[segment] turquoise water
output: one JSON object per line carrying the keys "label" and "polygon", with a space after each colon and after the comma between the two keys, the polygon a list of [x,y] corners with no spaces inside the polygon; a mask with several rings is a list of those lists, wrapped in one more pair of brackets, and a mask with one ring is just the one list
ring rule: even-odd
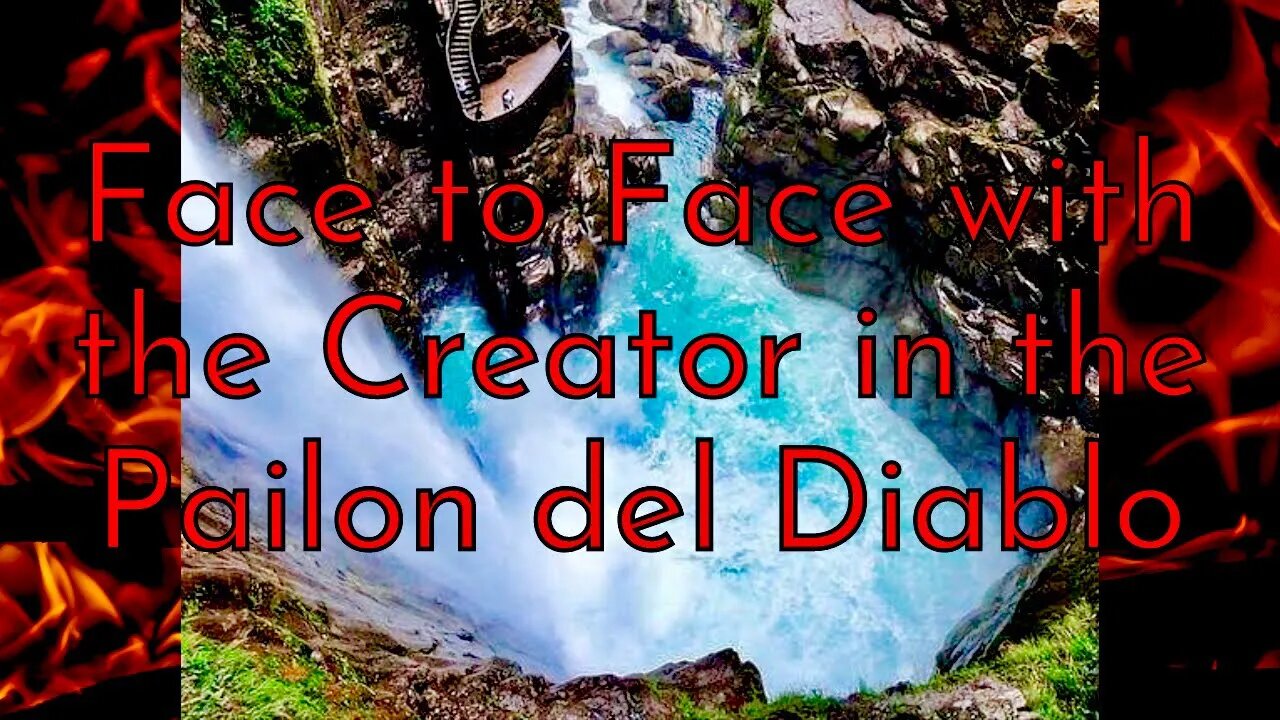
{"label": "turquoise water", "polygon": [[[660,353],[658,398],[637,400],[635,353],[618,350],[618,397],[607,400],[568,401],[551,394],[537,365],[520,373],[534,388],[529,396],[512,402],[489,399],[470,384],[468,355],[448,364],[442,406],[449,425],[468,435],[489,482],[516,507],[531,508],[539,494],[557,484],[583,485],[586,436],[606,438],[606,553],[560,557],[546,550],[520,551],[525,597],[521,608],[546,631],[541,639],[562,672],[631,672],[732,645],[759,664],[771,689],[844,691],[927,675],[944,635],[1013,560],[996,553],[938,555],[910,545],[898,554],[880,552],[879,467],[887,458],[902,461],[905,515],[922,488],[965,484],[929,441],[879,400],[857,398],[854,347],[862,328],[848,308],[790,291],[763,260],[738,248],[704,248],[687,236],[682,219],[683,198],[697,182],[711,148],[721,100],[712,93],[700,93],[693,122],[662,127],[676,142],[676,156],[663,161],[662,179],[671,186],[671,203],[647,206],[631,217],[629,244],[606,274],[594,334],[627,335],[638,331],[638,308],[657,310],[659,332],[673,336],[677,353]],[[860,533],[846,545],[820,554],[778,552],[777,451],[782,444],[821,444],[839,449],[860,463],[873,501]],[[742,392],[726,400],[702,400],[678,383],[678,349],[697,335],[710,332],[729,334],[746,348],[752,366]],[[627,492],[650,483],[672,488],[690,515],[667,524],[678,547],[650,557],[623,547],[612,513]],[[699,435],[716,438],[716,552],[693,553],[693,448]],[[810,531],[832,527],[843,513],[845,492],[836,474],[815,469],[802,475],[801,528]],[[780,399],[760,399],[756,359],[760,335],[802,333],[804,349],[783,359]],[[465,304],[443,312],[430,334],[468,333],[470,353],[488,331],[477,308]],[[712,352],[704,363],[705,377],[722,378],[724,361]],[[572,507],[556,518],[570,532],[582,523]],[[545,350],[552,337],[536,331],[534,342]],[[957,520],[944,509],[937,512],[940,526]]]}
{"label": "turquoise water", "polygon": [[583,64],[580,69],[584,74],[579,83],[593,86],[597,92],[597,105],[605,112],[617,118],[628,125],[638,125],[647,121],[648,115],[634,102],[634,95],[626,69],[620,64],[587,48],[592,41],[603,37],[617,28],[597,20],[592,14],[587,0],[572,0],[564,6],[567,29],[571,34],[574,47],[577,51],[575,59]]}
{"label": "turquoise water", "polygon": [[[659,332],[674,336],[677,349],[702,332],[734,336],[754,357],[760,334],[803,334],[804,349],[783,359],[780,399],[759,399],[755,360],[743,391],[723,401],[700,400],[678,384],[675,352],[659,354],[659,398],[636,399],[634,353],[620,349],[616,399],[565,401],[540,384],[538,366],[521,372],[534,391],[516,402],[482,396],[469,379],[469,355],[449,359],[443,399],[431,404],[409,394],[384,402],[355,398],[334,385],[320,359],[321,333],[330,312],[354,291],[319,253],[301,248],[269,248],[247,239],[225,248],[187,248],[183,257],[183,326],[198,373],[201,350],[225,332],[250,332],[267,344],[273,362],[253,372],[264,392],[251,400],[228,402],[196,383],[183,411],[190,428],[202,423],[225,429],[246,444],[227,484],[264,484],[261,469],[270,458],[301,468],[301,437],[324,437],[325,504],[331,508],[347,489],[374,483],[391,490],[411,509],[414,488],[464,485],[478,497],[478,553],[414,553],[410,527],[392,554],[405,592],[442,599],[480,625],[482,637],[517,650],[557,677],[596,672],[630,673],[733,646],[758,665],[771,691],[818,689],[837,694],[927,676],[943,636],[1015,560],[997,551],[938,555],[905,542],[901,553],[880,552],[879,465],[888,458],[903,462],[904,516],[923,488],[965,484],[930,441],[878,399],[857,399],[854,345],[861,328],[848,308],[790,291],[761,259],[734,247],[705,248],[686,236],[681,216],[683,197],[697,181],[712,146],[719,99],[699,94],[694,122],[662,128],[675,139],[677,155],[662,164],[673,202],[645,207],[631,217],[631,241],[606,272],[594,334],[635,332],[640,307],[658,311]],[[823,444],[845,452],[862,466],[873,502],[859,535],[839,548],[819,553],[778,552],[777,447],[783,444]],[[606,552],[563,555],[546,550],[534,537],[531,512],[537,498],[552,486],[584,483],[585,437],[605,437]],[[616,533],[616,508],[628,491],[657,484],[676,491],[690,516],[667,523],[677,547],[651,556],[625,547]],[[716,438],[716,552],[693,552],[693,451],[696,436]],[[354,369],[369,378],[410,372],[381,327],[366,317],[345,338]],[[832,474],[815,470],[802,475],[801,529],[813,531],[834,525],[844,506],[843,484]],[[183,176],[248,186],[194,129],[196,122],[184,122]],[[490,332],[480,309],[465,299],[441,312],[431,334],[467,333],[470,351]],[[555,520],[566,533],[582,520],[567,507]],[[554,338],[538,329],[530,337],[543,350]],[[194,203],[186,220],[203,227]],[[292,474],[281,484],[296,490]]]}

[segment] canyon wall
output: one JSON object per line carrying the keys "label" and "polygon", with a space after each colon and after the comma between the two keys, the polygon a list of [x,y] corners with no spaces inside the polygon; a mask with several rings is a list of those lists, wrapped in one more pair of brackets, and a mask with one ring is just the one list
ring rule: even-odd
{"label": "canyon wall", "polygon": [[[358,220],[369,241],[349,246],[324,245],[356,287],[394,292],[408,300],[408,312],[384,320],[410,354],[425,318],[450,294],[470,289],[483,301],[496,328],[517,329],[532,320],[558,325],[589,313],[604,254],[606,155],[608,139],[624,131],[618,125],[577,126],[572,82],[558,88],[551,107],[529,127],[521,146],[494,150],[479,143],[462,123],[437,39],[442,27],[432,3],[395,0],[188,0],[183,9],[184,80],[188,96],[232,154],[263,180],[284,180],[300,185],[305,195],[349,178],[367,187],[375,197],[376,214]],[[483,80],[499,74],[502,63],[547,41],[564,18],[556,0],[488,2],[474,50]],[[516,249],[492,246],[478,230],[477,191],[499,180],[526,180],[546,191],[548,230],[534,242]],[[445,161],[455,162],[458,181],[474,191],[459,213],[453,246],[442,243],[437,197],[430,193]],[[630,164],[633,180],[656,179],[656,162]]]}

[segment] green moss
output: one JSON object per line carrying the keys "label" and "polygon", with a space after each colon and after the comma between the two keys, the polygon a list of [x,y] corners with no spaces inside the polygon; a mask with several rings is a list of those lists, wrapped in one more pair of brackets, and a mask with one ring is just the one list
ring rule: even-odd
{"label": "green moss", "polygon": [[774,4],[774,0],[747,0],[747,4],[751,9],[756,21],[753,40],[753,53],[758,65],[763,62],[767,41],[771,27],[771,21]]}
{"label": "green moss", "polygon": [[1089,600],[1081,600],[1072,606],[1062,618],[1036,637],[1006,645],[995,658],[934,679],[927,684],[927,688],[944,688],[964,683],[982,676],[993,675],[1021,689],[1027,697],[1030,707],[1046,720],[1087,720],[1097,713],[1098,643],[1096,608]]}
{"label": "green moss", "polygon": [[774,5],[774,0],[746,0],[746,5],[750,7],[752,14],[756,21],[756,28],[766,34],[770,27],[772,13]]}
{"label": "green moss", "polygon": [[225,136],[234,142],[252,134],[290,138],[313,133],[330,125],[332,121],[316,69],[315,32],[302,0],[251,0],[247,3],[230,0],[204,0],[194,5],[206,35],[186,44],[184,61],[188,77],[209,105],[218,108],[225,118]]}

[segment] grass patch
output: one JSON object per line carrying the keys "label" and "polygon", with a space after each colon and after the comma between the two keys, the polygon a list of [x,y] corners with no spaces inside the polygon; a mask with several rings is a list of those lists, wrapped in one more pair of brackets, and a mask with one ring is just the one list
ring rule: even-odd
{"label": "grass patch", "polygon": [[844,705],[841,701],[815,693],[802,693],[784,694],[771,701],[753,700],[736,712],[698,706],[691,697],[681,691],[667,688],[655,688],[654,693],[675,695],[674,704],[680,720],[768,720],[772,718],[787,718],[791,720],[824,720]]}
{"label": "grass patch", "polygon": [[285,662],[269,657],[262,657],[243,648],[225,644],[204,637],[188,629],[182,636],[183,674],[182,716],[197,719],[226,717],[228,712],[250,720],[273,720],[284,716],[301,720],[320,720],[331,716],[326,695],[329,679],[321,668],[303,663]]}
{"label": "grass patch", "polygon": [[1021,689],[1027,697],[1029,706],[1045,720],[1090,720],[1097,716],[1098,645],[1096,607],[1086,599],[1074,604],[1064,616],[1039,636],[1007,645],[991,660],[973,665],[931,680],[925,688],[945,688],[964,683],[985,675],[993,675]]}
{"label": "grass patch", "polygon": [[316,70],[315,31],[302,0],[195,0],[194,7],[208,36],[184,48],[187,75],[209,104],[217,107],[225,117],[225,137],[236,142],[249,135],[297,137],[321,130],[332,122]]}
{"label": "grass patch", "polygon": [[768,703],[756,701],[747,705],[743,710],[743,717],[752,720],[770,718],[776,715],[804,720],[815,720],[826,717],[844,705],[841,701],[814,693],[807,694],[785,694]]}
{"label": "grass patch", "polygon": [[[1097,716],[1098,642],[1095,604],[1081,599],[1059,620],[1037,637],[1005,645],[995,658],[932,679],[908,691],[904,697],[920,692],[949,689],[986,676],[996,677],[1020,689],[1026,697],[1029,707],[1044,720],[1094,720]],[[736,713],[700,707],[680,691],[654,685],[654,693],[680,693],[673,699],[681,720],[769,720],[776,717],[794,720],[824,720],[833,716],[847,716],[848,709],[842,701],[815,693],[783,695],[770,702],[759,700],[749,703]],[[881,697],[878,693],[864,691],[858,694],[867,700]],[[895,695],[884,696],[891,701]]]}
{"label": "grass patch", "polygon": [[342,671],[335,674],[311,658],[309,648],[287,630],[280,629],[284,638],[283,647],[257,647],[247,644],[225,642],[208,637],[195,630],[189,621],[198,611],[198,603],[188,602],[182,636],[182,717],[197,720],[214,720],[231,716],[255,720],[274,720],[287,717],[296,720],[351,720],[370,717],[371,690],[341,661]]}

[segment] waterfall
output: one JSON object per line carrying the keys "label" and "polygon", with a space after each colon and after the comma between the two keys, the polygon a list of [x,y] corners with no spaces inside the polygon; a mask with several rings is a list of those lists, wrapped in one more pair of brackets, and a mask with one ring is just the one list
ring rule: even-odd
{"label": "waterfall", "polygon": [[[461,612],[512,632],[506,639],[558,677],[596,672],[631,673],[732,646],[761,668],[769,691],[817,689],[836,694],[927,676],[946,632],[1016,560],[993,549],[979,553],[933,554],[905,537],[902,552],[881,552],[879,515],[871,511],[856,538],[832,551],[782,554],[778,549],[777,449],[782,444],[820,444],[840,449],[861,464],[875,509],[884,481],[875,470],[887,459],[901,460],[904,513],[925,488],[967,485],[928,439],[880,400],[857,398],[854,342],[861,329],[850,309],[787,289],[763,260],[733,247],[701,247],[686,236],[680,209],[713,147],[720,100],[700,90],[693,122],[661,126],[676,141],[676,156],[663,161],[662,177],[671,187],[671,204],[649,206],[632,216],[631,242],[604,275],[595,335],[635,333],[638,308],[657,310],[659,329],[680,347],[697,334],[719,331],[753,348],[762,334],[803,333],[804,349],[783,361],[781,398],[761,399],[754,374],[736,397],[717,401],[701,400],[679,386],[673,353],[660,354],[659,398],[637,400],[633,354],[620,352],[616,399],[571,401],[552,394],[534,367],[521,374],[533,391],[517,401],[497,401],[481,394],[469,380],[469,352],[489,333],[482,310],[464,297],[440,312],[430,334],[468,333],[468,358],[445,364],[444,398],[429,403],[411,394],[376,402],[348,395],[333,382],[321,361],[321,332],[331,311],[354,291],[319,253],[301,247],[267,248],[240,231],[234,246],[185,249],[183,260],[183,329],[196,349],[227,332],[250,332],[265,342],[272,364],[253,372],[264,392],[251,400],[229,401],[197,386],[184,408],[252,444],[257,468],[276,457],[299,469],[302,437],[323,436],[325,494],[330,507],[344,491],[366,484],[385,486],[411,508],[413,488],[462,485],[478,497],[478,553],[414,553],[409,531],[394,550],[405,589],[438,588]],[[612,519],[624,495],[645,484],[670,487],[692,513],[694,440],[701,435],[716,438],[716,552],[694,553],[691,516],[668,523],[676,548],[647,555],[623,546]],[[585,437],[605,437],[606,552],[558,554],[538,544],[531,523],[534,501],[551,486],[583,484]],[[410,372],[383,329],[369,317],[349,331],[345,346],[354,370],[371,378]],[[802,475],[801,530],[832,527],[844,509],[843,486],[832,474],[815,470]],[[237,179],[245,197],[251,182],[228,171],[209,142],[187,121],[183,135],[183,177],[210,181]],[[581,512],[566,506],[554,518],[567,533]],[[553,338],[537,328],[529,337],[542,350]],[[957,519],[945,508],[937,514],[941,530]],[[204,227],[192,202],[188,224]],[[706,377],[717,377],[715,363],[707,361]]]}
{"label": "waterfall", "polygon": [[624,66],[589,49],[588,45],[593,41],[601,38],[618,28],[599,21],[591,13],[588,0],[573,0],[564,6],[567,26],[576,55],[575,62],[580,61],[584,65],[578,69],[586,74],[578,79],[578,85],[589,85],[596,89],[598,106],[607,114],[617,118],[631,128],[648,123],[648,116],[634,101],[633,81]]}
{"label": "waterfall", "polygon": [[[218,483],[255,489],[278,486],[288,488],[291,512],[301,506],[302,438],[319,436],[323,443],[323,517],[332,519],[332,508],[346,491],[369,484],[391,490],[405,510],[406,527],[389,560],[418,573],[409,583],[418,596],[460,598],[459,611],[472,618],[501,623],[506,611],[520,606],[519,586],[491,603],[493,588],[521,575],[518,559],[504,554],[524,532],[525,510],[511,505],[487,481],[465,441],[427,404],[410,394],[373,402],[345,392],[333,381],[322,359],[322,336],[327,320],[338,304],[356,292],[321,251],[304,243],[282,248],[263,245],[251,236],[238,211],[234,245],[184,248],[182,260],[182,329],[192,348],[192,377],[202,377],[202,350],[227,333],[249,333],[264,343],[271,362],[251,371],[262,392],[247,400],[228,400],[213,393],[203,382],[192,382],[192,396],[182,404],[187,435],[209,427],[236,442],[237,463],[226,463],[216,456],[199,460],[222,465]],[[441,549],[434,553],[413,553],[413,514],[415,489],[463,486],[475,495],[484,543],[474,556],[451,551],[457,531],[453,511],[441,511],[436,534]],[[347,327],[343,352],[354,372],[366,377],[413,376],[413,372],[373,313],[364,313]],[[193,115],[185,115],[181,141],[183,179],[236,183],[237,204],[245,202],[256,180],[232,170]],[[384,563],[383,557],[345,552],[335,537],[327,538],[324,553],[335,563]],[[211,225],[212,205],[194,199],[183,206],[183,219],[191,228]],[[356,529],[371,534],[381,528],[382,513],[368,503],[354,514]],[[291,470],[281,482],[267,480],[265,465],[276,458]],[[264,518],[266,499],[259,494],[250,512]],[[537,646],[539,639],[531,637],[520,642]]]}

